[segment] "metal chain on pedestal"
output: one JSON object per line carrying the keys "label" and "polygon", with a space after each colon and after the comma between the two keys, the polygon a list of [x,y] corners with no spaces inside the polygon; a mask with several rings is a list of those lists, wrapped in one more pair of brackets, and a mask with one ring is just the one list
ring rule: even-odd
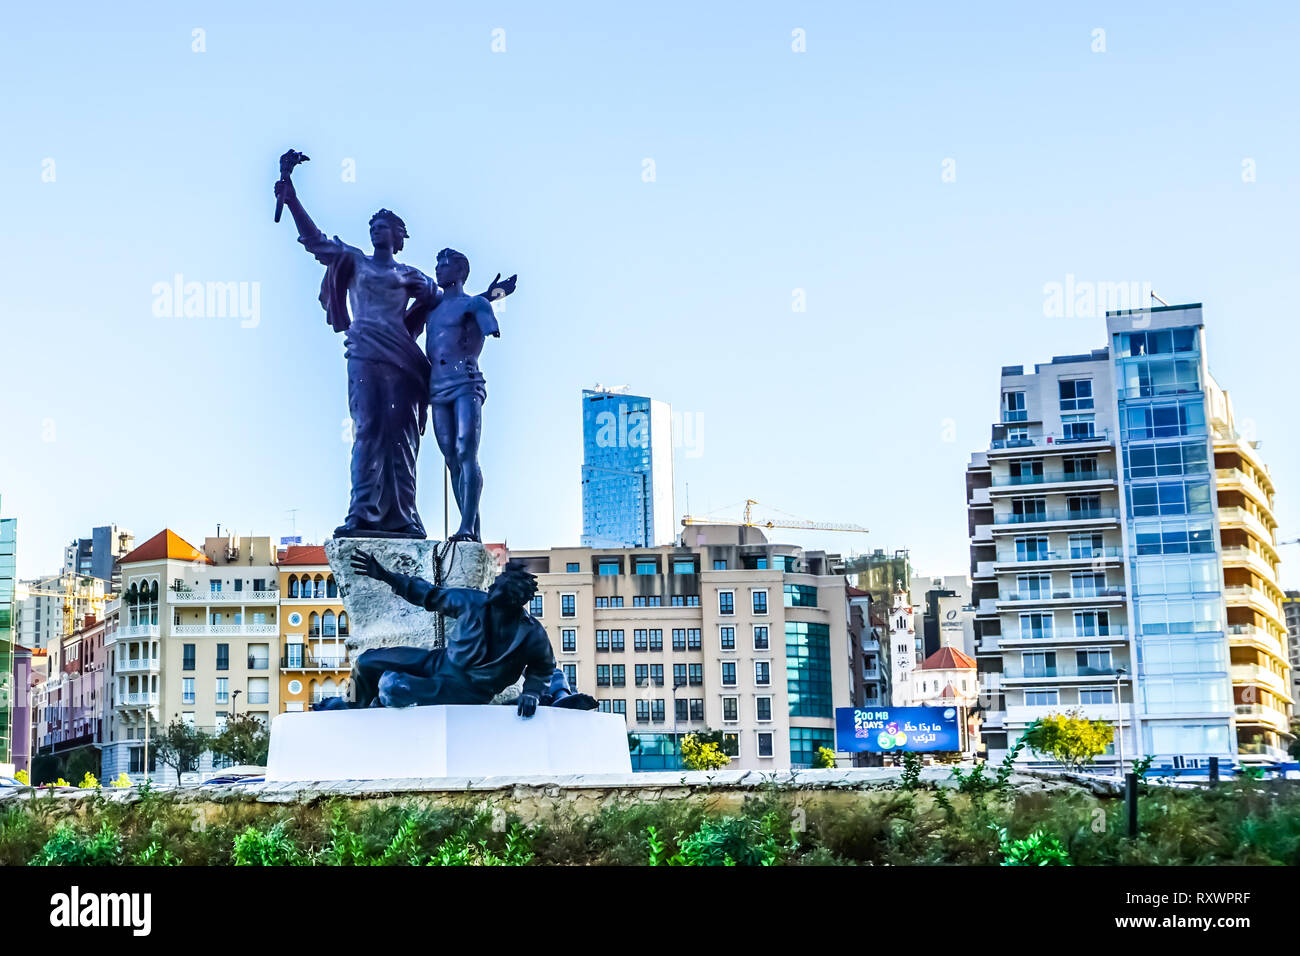
{"label": "metal chain on pedestal", "polygon": [[[441,588],[451,568],[444,569],[444,562],[452,552],[455,543],[447,539],[434,549],[434,586]],[[445,618],[440,612],[436,617],[436,647],[445,647]]]}

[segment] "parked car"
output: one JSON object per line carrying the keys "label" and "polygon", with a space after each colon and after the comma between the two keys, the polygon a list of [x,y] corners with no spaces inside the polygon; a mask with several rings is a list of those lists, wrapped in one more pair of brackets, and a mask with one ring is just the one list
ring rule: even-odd
{"label": "parked car", "polygon": [[5,776],[0,776],[0,787],[13,787],[24,786],[18,781],[11,777]]}

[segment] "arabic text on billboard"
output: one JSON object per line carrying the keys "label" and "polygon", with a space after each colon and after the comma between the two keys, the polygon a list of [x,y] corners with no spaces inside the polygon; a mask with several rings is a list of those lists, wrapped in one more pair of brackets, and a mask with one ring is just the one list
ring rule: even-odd
{"label": "arabic text on billboard", "polygon": [[837,750],[841,752],[890,752],[911,751],[926,752],[957,751],[961,748],[958,724],[958,710],[954,707],[905,707],[869,708],[836,708]]}

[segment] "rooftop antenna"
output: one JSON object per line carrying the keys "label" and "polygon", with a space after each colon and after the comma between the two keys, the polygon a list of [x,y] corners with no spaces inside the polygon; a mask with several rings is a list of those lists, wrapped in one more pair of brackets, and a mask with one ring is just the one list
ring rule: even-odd
{"label": "rooftop antenna", "polygon": [[1168,307],[1169,303],[1164,300],[1160,297],[1152,290],[1150,293],[1151,298],[1161,303],[1162,306]]}

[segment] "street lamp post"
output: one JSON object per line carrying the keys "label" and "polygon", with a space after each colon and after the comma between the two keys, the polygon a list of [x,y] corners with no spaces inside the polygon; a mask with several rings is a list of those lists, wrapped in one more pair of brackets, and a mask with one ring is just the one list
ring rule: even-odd
{"label": "street lamp post", "polygon": [[1118,722],[1117,729],[1119,775],[1122,780],[1124,773],[1123,724],[1122,681],[1127,672],[1125,668],[1120,667],[1116,669],[1116,701]]}
{"label": "street lamp post", "polygon": [[243,692],[239,688],[231,692],[232,709],[230,714],[230,718],[233,722],[237,717],[237,697]]}

